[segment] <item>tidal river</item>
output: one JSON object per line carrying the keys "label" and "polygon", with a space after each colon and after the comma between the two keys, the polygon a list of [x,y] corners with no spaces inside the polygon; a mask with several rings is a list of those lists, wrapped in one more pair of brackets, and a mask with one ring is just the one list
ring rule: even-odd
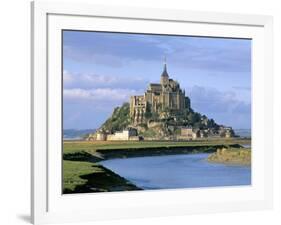
{"label": "tidal river", "polygon": [[189,188],[204,187],[229,186],[246,185],[251,185],[251,168],[244,166],[235,166],[220,164],[210,163],[206,161],[208,154],[186,154],[184,155],[175,155],[159,156],[143,157],[120,159],[114,159],[102,161],[101,164],[111,170],[130,181],[139,187],[145,189]]}

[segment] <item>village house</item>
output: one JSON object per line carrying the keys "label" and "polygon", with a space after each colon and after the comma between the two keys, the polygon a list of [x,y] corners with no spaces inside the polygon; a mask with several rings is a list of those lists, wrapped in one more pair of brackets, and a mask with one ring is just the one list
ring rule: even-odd
{"label": "village house", "polygon": [[113,134],[109,134],[107,135],[107,139],[108,141],[127,140],[136,140],[140,139],[138,137],[137,130],[133,128],[129,128],[127,129],[126,129],[122,131],[118,131]]}
{"label": "village house", "polygon": [[195,139],[199,137],[199,132],[192,129],[192,127],[182,127],[180,130],[180,134],[182,138],[193,139]]}
{"label": "village house", "polygon": [[89,140],[106,141],[117,141],[134,140],[139,140],[139,137],[136,129],[129,127],[129,128],[122,131],[118,131],[113,134],[110,134],[106,132],[101,130],[96,132],[96,135],[92,137],[92,136],[87,139]]}

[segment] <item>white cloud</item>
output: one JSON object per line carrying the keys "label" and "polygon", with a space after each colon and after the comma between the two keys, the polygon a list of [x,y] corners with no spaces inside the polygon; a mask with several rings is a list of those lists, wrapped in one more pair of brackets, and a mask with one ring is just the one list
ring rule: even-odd
{"label": "white cloud", "polygon": [[209,88],[197,86],[193,86],[190,91],[189,96],[191,99],[191,105],[194,110],[206,115],[211,118],[216,119],[214,120],[220,124],[228,125],[232,126],[236,128],[241,128],[250,127],[251,121],[251,104],[247,102],[240,100],[235,92],[230,91],[226,92],[220,91],[214,88]]}
{"label": "white cloud", "polygon": [[64,83],[68,83],[73,82],[74,79],[73,75],[66,70],[64,70],[63,73],[63,81]]}
{"label": "white cloud", "polygon": [[246,102],[239,100],[238,97],[235,92],[229,91],[226,92],[220,91],[214,88],[209,88],[197,86],[193,86],[190,92],[190,96],[193,104],[194,106],[209,112],[227,112],[225,111],[231,112],[239,108],[237,107],[242,108],[244,105],[246,109],[250,104]]}
{"label": "white cloud", "polygon": [[69,89],[78,88],[85,89],[100,88],[123,89],[140,89],[146,87],[148,82],[139,76],[129,76],[107,75],[103,75],[91,73],[84,73],[80,74],[76,73],[71,73],[66,70],[63,72],[64,88]]}
{"label": "white cloud", "polygon": [[116,102],[129,101],[130,96],[138,94],[138,91],[129,89],[115,89],[107,88],[89,89],[85,89],[75,88],[73,89],[64,89],[63,93],[64,95],[64,99],[67,100],[85,100],[93,102],[101,102],[105,103],[112,102]]}

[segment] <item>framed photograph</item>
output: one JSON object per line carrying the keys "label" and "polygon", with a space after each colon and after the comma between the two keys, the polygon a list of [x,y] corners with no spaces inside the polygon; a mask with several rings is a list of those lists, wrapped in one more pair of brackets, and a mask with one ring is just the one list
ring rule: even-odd
{"label": "framed photograph", "polygon": [[98,5],[36,1],[32,3],[32,197],[32,219],[34,224],[141,217],[244,210],[267,209],[272,207],[273,120],[272,16],[247,15],[141,8],[111,7]]}

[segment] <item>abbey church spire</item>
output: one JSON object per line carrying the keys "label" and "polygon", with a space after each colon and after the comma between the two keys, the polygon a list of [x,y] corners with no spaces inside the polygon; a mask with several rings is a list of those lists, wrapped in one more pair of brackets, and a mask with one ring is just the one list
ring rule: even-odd
{"label": "abbey church spire", "polygon": [[166,57],[164,57],[164,68],[161,76],[168,77],[169,77],[167,70],[166,59]]}
{"label": "abbey church spire", "polygon": [[166,61],[166,57],[164,57],[164,67],[163,71],[161,75],[161,78],[160,83],[163,85],[167,83],[169,79],[169,74],[168,76]]}

